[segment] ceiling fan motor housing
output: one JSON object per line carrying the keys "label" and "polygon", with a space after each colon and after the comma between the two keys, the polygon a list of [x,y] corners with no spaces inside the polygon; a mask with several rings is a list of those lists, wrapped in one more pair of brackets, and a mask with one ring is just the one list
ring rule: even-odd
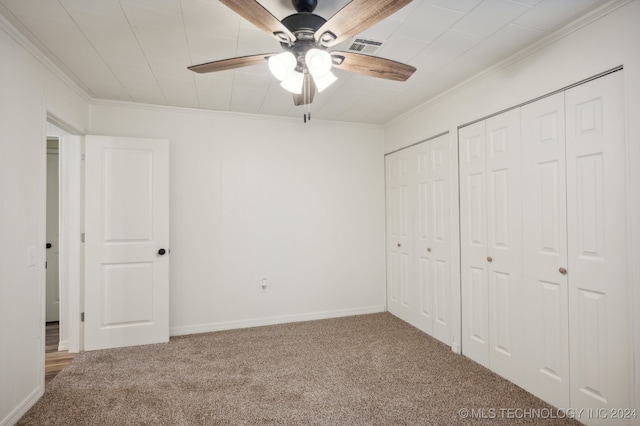
{"label": "ceiling fan motor housing", "polygon": [[317,6],[317,0],[292,0],[292,3],[296,11],[300,13],[312,13],[315,9]]}
{"label": "ceiling fan motor housing", "polygon": [[[314,35],[316,32],[327,20],[317,15],[307,12],[300,12],[284,18],[281,22],[285,26],[295,35],[296,41],[292,44],[282,42],[281,45],[284,49],[292,52],[296,56],[299,66],[298,72],[303,69],[304,57],[307,51],[312,48],[326,49],[322,45],[315,40]],[[306,3],[318,3],[308,1]],[[294,0],[294,5],[297,2]]]}

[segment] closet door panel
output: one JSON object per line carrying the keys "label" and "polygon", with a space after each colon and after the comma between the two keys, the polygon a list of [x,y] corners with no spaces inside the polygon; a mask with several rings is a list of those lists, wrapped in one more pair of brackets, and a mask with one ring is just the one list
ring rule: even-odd
{"label": "closet door panel", "polygon": [[524,366],[526,389],[558,407],[569,407],[568,308],[567,277],[559,272],[561,268],[566,268],[567,262],[565,152],[564,95],[561,93],[521,107],[522,147],[523,245],[524,319],[524,345],[526,360]]}
{"label": "closet door panel", "polygon": [[487,276],[487,225],[486,154],[485,121],[459,129],[460,216],[461,262],[462,331],[462,354],[489,368],[489,298]]}
{"label": "closet door panel", "polygon": [[427,250],[431,257],[433,273],[433,336],[448,344],[452,344],[451,313],[451,278],[450,273],[451,265],[450,260],[451,256],[450,227],[450,197],[449,184],[450,180],[449,135],[444,135],[430,142],[429,147],[430,173],[431,237]]}
{"label": "closet door panel", "polygon": [[385,159],[386,198],[387,258],[387,309],[392,313],[396,314],[399,310],[401,273],[400,264],[400,259],[401,253],[397,245],[400,240],[400,194],[399,181],[400,165],[398,153],[389,155]]}
{"label": "closet door panel", "polygon": [[417,163],[417,171],[415,175],[415,184],[417,191],[417,199],[415,224],[416,228],[414,244],[416,281],[418,297],[418,305],[415,312],[413,324],[420,329],[431,335],[433,334],[433,319],[435,272],[433,268],[431,252],[429,248],[433,239],[433,218],[434,214],[433,197],[433,188],[431,184],[431,156],[429,141],[418,145],[412,149]]}
{"label": "closet door panel", "polygon": [[571,406],[601,408],[630,407],[631,378],[630,333],[627,222],[623,75],[621,71],[566,91],[567,144],[568,262],[570,328]]}
{"label": "closet door panel", "polygon": [[490,360],[491,369],[509,380],[519,383],[521,375],[523,323],[522,316],[522,289],[521,216],[520,139],[520,115],[518,110],[512,110],[486,120],[487,216],[487,274],[489,298]]}

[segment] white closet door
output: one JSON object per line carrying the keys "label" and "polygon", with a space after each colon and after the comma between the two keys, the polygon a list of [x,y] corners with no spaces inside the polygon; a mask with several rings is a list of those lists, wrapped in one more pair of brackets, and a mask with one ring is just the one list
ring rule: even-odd
{"label": "white closet door", "polygon": [[568,304],[567,277],[558,271],[567,267],[566,219],[565,142],[564,115],[564,94],[561,93],[521,107],[522,147],[523,238],[523,258],[525,338],[526,360],[524,364],[526,389],[557,407],[569,407],[568,324]]}
{"label": "white closet door", "polygon": [[[631,384],[630,329],[631,318],[629,314],[630,287],[628,258],[625,141],[623,76],[621,71],[574,88],[565,93],[567,128],[567,152],[568,278],[569,282],[571,406],[602,408],[631,408]],[[612,423],[623,423],[608,416]]]}
{"label": "white closet door", "polygon": [[434,298],[434,271],[432,259],[432,246],[434,230],[434,220],[433,189],[431,182],[431,148],[429,142],[418,145],[411,149],[415,154],[417,162],[417,171],[414,184],[417,190],[417,199],[415,215],[414,250],[414,276],[417,289],[418,303],[415,310],[412,325],[433,336]]}
{"label": "white closet door", "polygon": [[430,256],[432,274],[433,302],[432,306],[433,318],[433,336],[443,342],[450,345],[452,341],[451,314],[451,264],[450,219],[450,177],[449,136],[445,135],[429,142],[430,176],[430,199],[431,224],[429,225],[431,238],[427,251]]}
{"label": "white closet door", "polygon": [[411,307],[413,301],[410,296],[410,286],[413,279],[411,266],[412,256],[411,246],[413,242],[412,233],[412,200],[409,183],[409,153],[405,150],[388,156],[386,160],[387,165],[388,221],[387,251],[389,256],[388,265],[388,281],[389,285],[388,298],[388,311],[409,323],[411,319]]}
{"label": "white closet door", "polygon": [[459,130],[460,215],[461,283],[462,311],[462,354],[489,368],[489,326],[487,268],[487,229],[485,120],[465,127]]}
{"label": "white closet door", "polygon": [[523,329],[522,298],[521,196],[520,167],[520,115],[518,110],[512,110],[486,120],[486,188],[487,210],[487,248],[486,257],[487,267],[490,357],[490,369],[508,379],[517,383],[521,382],[523,353],[522,348]]}
{"label": "white closet door", "polygon": [[422,143],[411,149],[413,152],[412,157],[417,163],[417,170],[412,185],[417,198],[415,205],[414,238],[414,276],[417,302],[414,307],[412,324],[445,343],[451,344],[452,338],[450,319],[450,267],[449,170],[449,152],[448,135]]}

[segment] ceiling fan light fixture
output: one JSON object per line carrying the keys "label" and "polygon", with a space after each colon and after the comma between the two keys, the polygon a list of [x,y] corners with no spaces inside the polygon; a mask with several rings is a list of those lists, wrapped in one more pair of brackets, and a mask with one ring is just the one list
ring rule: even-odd
{"label": "ceiling fan light fixture", "polygon": [[305,61],[307,68],[309,72],[314,78],[322,76],[330,72],[332,64],[332,60],[331,56],[327,51],[319,49],[313,48],[307,51],[305,55]]}
{"label": "ceiling fan light fixture", "polygon": [[281,82],[281,86],[288,91],[295,94],[301,94],[304,80],[304,74],[298,71],[294,71],[289,74],[287,79]]}
{"label": "ceiling fan light fixture", "polygon": [[281,81],[287,80],[295,69],[297,64],[297,61],[294,55],[290,51],[286,51],[277,55],[271,56],[268,61],[269,68],[274,77]]}
{"label": "ceiling fan light fixture", "polygon": [[320,76],[313,76],[314,82],[319,93],[321,92],[335,82],[338,78],[330,71]]}

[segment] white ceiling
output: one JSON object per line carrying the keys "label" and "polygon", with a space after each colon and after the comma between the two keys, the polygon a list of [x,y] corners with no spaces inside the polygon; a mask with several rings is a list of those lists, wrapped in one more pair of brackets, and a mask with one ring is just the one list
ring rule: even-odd
{"label": "white ceiling", "polygon": [[[187,70],[187,66],[231,57],[282,51],[279,43],[216,0],[0,0],[0,13],[26,36],[93,98],[268,115],[302,117],[308,107],[294,107],[291,94],[282,89],[265,65],[200,75]],[[319,119],[382,124],[439,94],[483,69],[512,54],[573,19],[606,2],[606,0],[415,0],[406,7],[357,36],[384,42],[375,55],[413,65],[418,69],[407,82],[395,82],[334,70],[339,80],[328,89],[316,96],[311,108],[312,117]],[[259,0],[279,20],[295,12],[289,0]],[[318,0],[317,14],[327,19],[346,4],[348,0]],[[346,43],[330,50],[346,50]]]}

